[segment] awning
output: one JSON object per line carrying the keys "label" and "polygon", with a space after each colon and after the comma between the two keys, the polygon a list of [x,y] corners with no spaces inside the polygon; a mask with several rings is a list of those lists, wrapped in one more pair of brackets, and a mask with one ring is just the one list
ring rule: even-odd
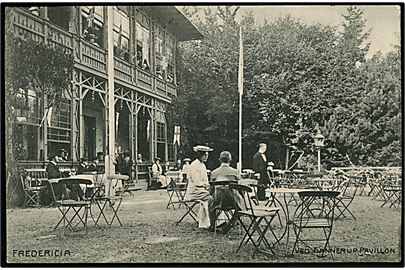
{"label": "awning", "polygon": [[202,34],[198,30],[176,7],[172,6],[142,6],[142,8],[150,14],[161,26],[165,28],[175,36],[179,41],[198,40],[203,38]]}

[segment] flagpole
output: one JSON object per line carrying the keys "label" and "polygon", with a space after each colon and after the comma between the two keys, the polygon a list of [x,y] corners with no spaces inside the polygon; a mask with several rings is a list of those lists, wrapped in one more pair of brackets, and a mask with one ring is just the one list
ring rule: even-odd
{"label": "flagpole", "polygon": [[238,78],[238,82],[239,102],[239,157],[238,172],[241,173],[242,171],[242,105],[243,85],[243,50],[242,31],[242,27],[240,27],[240,41],[239,48],[240,46],[239,57],[239,63]]}
{"label": "flagpole", "polygon": [[114,91],[114,71],[113,34],[113,18],[114,14],[112,6],[108,6],[107,9],[107,49],[107,63],[108,85],[107,113],[108,145],[108,153],[105,157],[105,170],[106,174],[115,174],[115,167],[113,163],[115,152],[115,114]]}
{"label": "flagpole", "polygon": [[242,171],[242,96],[240,93],[239,98],[239,173],[243,172]]}

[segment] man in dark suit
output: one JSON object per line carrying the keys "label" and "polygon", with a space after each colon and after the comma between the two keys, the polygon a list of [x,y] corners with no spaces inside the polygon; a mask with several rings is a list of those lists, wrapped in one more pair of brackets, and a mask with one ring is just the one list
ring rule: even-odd
{"label": "man in dark suit", "polygon": [[122,175],[126,175],[128,176],[130,181],[132,181],[132,176],[133,162],[130,157],[130,153],[129,151],[125,151],[123,154],[123,158],[120,163],[119,170],[119,171]]}
{"label": "man in dark suit", "polygon": [[[83,197],[84,193],[79,184],[72,184],[65,186],[57,183],[53,183],[55,184],[52,184],[55,194],[56,199],[58,200],[62,198],[62,195],[65,195],[65,198],[75,199],[73,200],[83,199]],[[48,179],[52,179],[65,177],[69,177],[69,173],[65,173],[61,172],[58,163],[62,155],[63,151],[62,149],[58,154],[52,156],[51,160],[46,169],[48,175]]]}
{"label": "man in dark suit", "polygon": [[[58,162],[60,159],[61,154],[54,154],[56,155],[51,155],[49,164],[47,166],[46,170],[48,178],[49,179],[61,178],[63,176],[58,164]],[[47,205],[49,205],[53,203],[53,196],[52,191],[50,185],[51,185],[48,181],[47,186],[47,192],[44,192],[41,197],[41,201]],[[55,183],[52,184],[56,199],[59,200],[62,198],[62,194],[64,194],[65,190],[65,186]]]}
{"label": "man in dark suit", "polygon": [[260,174],[260,176],[257,191],[258,200],[263,200],[261,201],[268,199],[265,195],[265,190],[267,186],[269,183],[269,178],[267,172],[267,159],[265,153],[267,149],[267,145],[264,143],[260,143],[258,153],[257,151],[253,157],[253,169],[255,172]]}
{"label": "man in dark suit", "polygon": [[98,167],[99,162],[99,158],[96,156],[92,158],[92,164],[91,162],[87,168],[87,171],[92,172],[97,172],[97,174],[100,170],[99,165]]}

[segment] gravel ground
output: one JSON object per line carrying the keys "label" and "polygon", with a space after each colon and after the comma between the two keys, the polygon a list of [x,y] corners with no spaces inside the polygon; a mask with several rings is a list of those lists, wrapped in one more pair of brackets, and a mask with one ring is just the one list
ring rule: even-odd
{"label": "gravel ground", "polygon": [[[200,229],[188,218],[176,227],[175,223],[184,212],[184,208],[176,209],[166,209],[168,196],[165,190],[149,191],[137,191],[134,197],[126,194],[118,214],[124,226],[120,227],[116,222],[110,229],[105,225],[100,228],[94,228],[92,220],[88,223],[90,227],[87,235],[82,231],[76,232],[64,231],[61,227],[52,232],[52,227],[59,218],[60,214],[57,208],[32,208],[7,210],[7,262],[12,263],[170,263],[237,263],[241,262],[260,263],[343,262],[399,262],[400,255],[401,210],[380,207],[382,203],[365,196],[354,198],[351,208],[357,219],[343,219],[335,222],[330,245],[341,253],[321,258],[312,253],[306,254],[308,249],[292,257],[285,255],[285,245],[280,245],[275,249],[276,255],[271,256],[259,253],[252,259],[252,244],[247,244],[237,253],[235,252],[242,236],[236,228],[225,236]],[[53,255],[40,257],[39,252],[45,252],[50,249]],[[291,230],[290,242],[295,239]],[[28,251],[30,256],[21,256]],[[110,215],[112,211],[106,211]]]}

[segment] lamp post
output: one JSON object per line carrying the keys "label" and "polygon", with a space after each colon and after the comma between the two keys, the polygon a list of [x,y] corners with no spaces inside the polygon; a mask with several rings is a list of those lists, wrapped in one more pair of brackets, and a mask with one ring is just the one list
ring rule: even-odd
{"label": "lamp post", "polygon": [[314,137],[314,142],[316,149],[317,147],[318,161],[318,172],[322,171],[321,170],[321,165],[320,150],[324,145],[324,139],[325,137],[321,134],[319,129],[318,128],[317,133]]}

